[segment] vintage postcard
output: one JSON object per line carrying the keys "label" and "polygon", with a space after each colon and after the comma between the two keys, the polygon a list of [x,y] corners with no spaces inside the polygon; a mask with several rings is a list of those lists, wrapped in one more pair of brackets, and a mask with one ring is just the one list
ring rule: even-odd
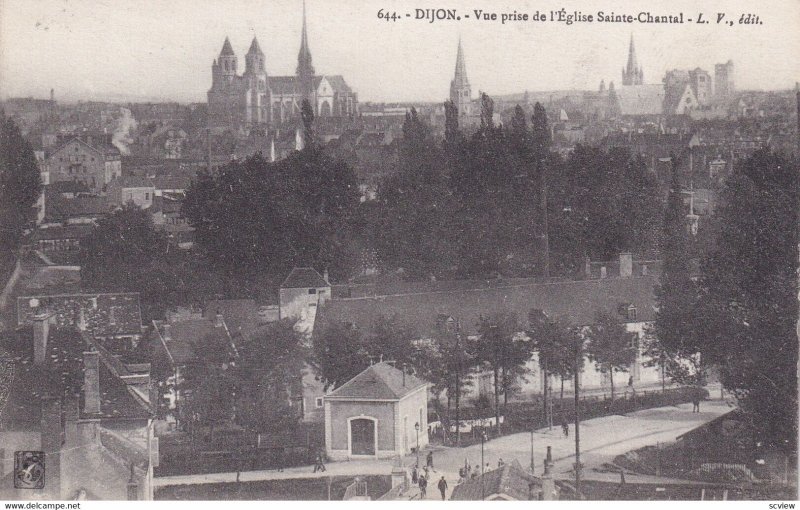
{"label": "vintage postcard", "polygon": [[128,499],[143,507],[196,500],[439,501],[756,501],[790,509],[798,488],[798,268],[800,264],[800,3],[795,0],[586,0],[119,0],[0,0],[0,497],[8,508],[46,508],[37,503]]}

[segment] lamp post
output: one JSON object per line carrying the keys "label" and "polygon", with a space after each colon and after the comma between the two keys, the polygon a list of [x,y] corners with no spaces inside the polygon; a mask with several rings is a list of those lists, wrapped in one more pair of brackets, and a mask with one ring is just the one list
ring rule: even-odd
{"label": "lamp post", "polygon": [[416,422],[414,426],[416,434],[416,464],[418,470],[419,468],[419,434],[420,426],[419,422]]}

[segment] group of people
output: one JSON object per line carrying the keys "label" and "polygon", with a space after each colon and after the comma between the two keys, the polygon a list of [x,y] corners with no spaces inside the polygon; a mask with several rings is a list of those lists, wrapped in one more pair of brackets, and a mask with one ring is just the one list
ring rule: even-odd
{"label": "group of people", "polygon": [[[411,475],[412,483],[418,485],[420,492],[420,499],[425,499],[427,495],[427,491],[428,481],[431,476],[431,472],[435,472],[432,452],[428,452],[426,459],[426,464],[422,469],[421,474],[417,465],[413,466]],[[440,491],[442,500],[446,500],[446,492],[448,485],[443,475],[437,483],[437,487]]]}

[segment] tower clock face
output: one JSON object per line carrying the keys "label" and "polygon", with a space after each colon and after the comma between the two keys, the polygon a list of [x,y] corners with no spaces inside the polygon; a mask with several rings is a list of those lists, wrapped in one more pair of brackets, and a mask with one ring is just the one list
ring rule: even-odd
{"label": "tower clock face", "polygon": [[14,487],[25,489],[40,489],[44,488],[45,482],[45,456],[44,452],[36,451],[16,451],[15,456]]}

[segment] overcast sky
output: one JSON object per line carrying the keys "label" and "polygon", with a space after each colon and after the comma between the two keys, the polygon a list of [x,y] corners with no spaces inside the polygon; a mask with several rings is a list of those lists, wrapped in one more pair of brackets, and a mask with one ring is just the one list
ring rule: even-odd
{"label": "overcast sky", "polygon": [[[736,88],[787,89],[800,79],[800,0],[681,0],[644,2],[628,0],[467,0],[307,0],[310,45],[317,74],[342,74],[363,101],[437,101],[447,98],[459,34],[463,41],[469,78],[475,95],[479,89],[492,94],[574,88],[595,89],[601,80],[620,82],[620,69],[626,63],[629,36],[633,34],[646,83],[660,83],[665,69],[702,67],[713,74],[713,64],[734,59]],[[211,81],[210,68],[227,34],[239,58],[240,73],[244,66],[244,54],[255,34],[265,54],[269,75],[293,75],[299,46],[302,0],[0,0],[0,97],[28,96],[47,97],[52,86],[58,100],[146,100],[204,101]],[[710,19],[709,25],[582,24],[477,22],[473,19],[430,24],[406,18],[393,23],[376,18],[379,8],[413,14],[415,8],[457,8],[464,14],[476,9],[529,12],[574,8],[595,15],[600,10],[637,14],[642,11],[662,14],[683,13],[694,19],[700,10]],[[724,12],[737,21],[741,13],[759,13],[764,25],[731,27],[715,24],[716,12]]]}

